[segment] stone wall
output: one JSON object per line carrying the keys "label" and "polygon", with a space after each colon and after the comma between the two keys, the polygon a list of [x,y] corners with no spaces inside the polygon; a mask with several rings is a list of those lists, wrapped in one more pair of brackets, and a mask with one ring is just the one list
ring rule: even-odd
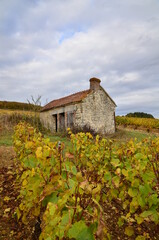
{"label": "stone wall", "polygon": [[74,105],[70,105],[63,107],[61,107],[47,111],[41,112],[40,115],[40,119],[42,123],[45,127],[49,129],[53,132],[56,132],[56,122],[55,115],[57,115],[57,127],[57,131],[60,131],[59,121],[58,120],[60,120],[60,114],[64,113],[65,123],[65,128],[69,127],[70,123],[68,123],[68,119],[69,121],[67,114],[74,114],[76,110],[76,104]]}
{"label": "stone wall", "polygon": [[53,118],[53,117],[50,113],[50,111],[44,111],[46,112],[41,112],[40,114],[40,118],[41,122],[44,126],[45,128],[49,129],[53,132],[57,131],[56,130],[55,118]]}
{"label": "stone wall", "polygon": [[41,112],[40,115],[41,120],[45,127],[50,129],[53,132],[60,131],[59,121],[57,125],[55,116],[57,116],[57,122],[60,117],[60,113],[64,113],[65,123],[65,130],[68,126],[68,114],[73,113],[74,121],[74,127],[80,128],[80,129],[86,126],[87,127],[93,130],[98,133],[107,134],[114,133],[115,131],[115,120],[114,116],[115,112],[115,105],[111,100],[107,93],[106,93],[102,87],[101,86],[98,90],[94,91],[91,92],[82,102],[70,105],[64,107],[60,107],[52,110]]}
{"label": "stone wall", "polygon": [[100,89],[91,93],[84,99],[82,103],[78,104],[76,112],[76,117],[75,122],[76,126],[82,127],[86,126],[99,133],[105,134],[105,133],[109,134],[115,132],[115,120],[114,116],[115,112],[115,104],[111,101],[109,97],[103,89],[101,86]]}

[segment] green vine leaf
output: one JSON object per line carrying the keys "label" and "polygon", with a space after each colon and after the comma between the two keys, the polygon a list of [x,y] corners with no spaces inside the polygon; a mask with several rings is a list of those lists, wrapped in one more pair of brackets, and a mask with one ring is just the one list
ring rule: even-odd
{"label": "green vine leaf", "polygon": [[80,221],[75,223],[74,223],[68,232],[68,234],[69,238],[73,238],[77,240],[94,240],[94,237],[92,233],[88,227],[88,225],[87,227],[84,221]]}
{"label": "green vine leaf", "polygon": [[129,226],[125,228],[125,234],[130,237],[133,235],[134,235],[134,230],[132,226]]}

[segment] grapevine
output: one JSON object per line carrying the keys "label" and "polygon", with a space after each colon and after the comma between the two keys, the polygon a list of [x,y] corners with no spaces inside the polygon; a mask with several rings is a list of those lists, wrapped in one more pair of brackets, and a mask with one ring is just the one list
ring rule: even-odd
{"label": "grapevine", "polygon": [[[133,223],[140,225],[144,222],[150,222],[159,223],[159,154],[159,138],[151,139],[146,139],[142,142],[130,141],[126,143],[118,145],[111,141],[98,136],[94,139],[90,133],[81,133],[73,134],[70,129],[68,131],[72,145],[71,158],[67,155],[64,155],[64,144],[59,145],[57,142],[51,143],[49,139],[45,139],[41,134],[28,124],[21,123],[16,126],[14,137],[14,147],[20,163],[19,169],[19,181],[21,185],[21,189],[19,197],[20,203],[17,212],[18,219],[27,224],[30,219],[41,218],[41,231],[40,240],[65,239],[75,239],[79,240],[86,239],[109,239],[110,237],[107,228],[107,224],[104,220],[103,207],[106,202],[118,201],[123,211],[118,221],[119,227],[126,223],[125,233],[129,236],[134,235]],[[140,239],[138,235],[136,239]]]}
{"label": "grapevine", "polygon": [[130,117],[117,116],[116,119],[116,124],[119,125],[123,125],[127,126],[132,125],[136,127],[144,127],[150,130],[151,129],[159,129],[159,119],[142,118]]}

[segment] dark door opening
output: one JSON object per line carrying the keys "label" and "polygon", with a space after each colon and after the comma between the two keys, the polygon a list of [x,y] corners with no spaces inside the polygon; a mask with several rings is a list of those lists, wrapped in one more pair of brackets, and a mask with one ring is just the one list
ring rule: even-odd
{"label": "dark door opening", "polygon": [[59,129],[60,131],[64,131],[65,129],[65,114],[64,113],[60,113],[59,116]]}
{"label": "dark door opening", "polygon": [[56,133],[57,131],[57,113],[55,116],[55,123]]}
{"label": "dark door opening", "polygon": [[72,112],[68,112],[67,115],[67,126],[71,128],[73,127],[74,119],[74,113]]}

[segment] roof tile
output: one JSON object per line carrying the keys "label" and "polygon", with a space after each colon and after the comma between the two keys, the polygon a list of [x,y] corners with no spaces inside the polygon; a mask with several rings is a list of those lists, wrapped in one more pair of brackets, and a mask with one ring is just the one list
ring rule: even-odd
{"label": "roof tile", "polygon": [[53,108],[60,107],[70,104],[82,101],[82,99],[83,99],[92,91],[89,89],[87,90],[75,93],[71,95],[58,99],[52,101],[43,107],[41,111],[44,111],[49,110]]}

